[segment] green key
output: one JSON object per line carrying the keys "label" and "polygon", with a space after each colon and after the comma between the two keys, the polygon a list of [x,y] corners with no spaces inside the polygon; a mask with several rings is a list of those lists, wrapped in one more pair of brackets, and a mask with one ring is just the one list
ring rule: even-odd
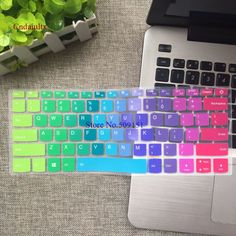
{"label": "green key", "polygon": [[55,140],[58,141],[66,141],[68,139],[67,136],[67,129],[55,129]]}
{"label": "green key", "polygon": [[55,91],[54,94],[55,98],[65,98],[66,96],[66,92],[64,91]]}
{"label": "green key", "polygon": [[31,168],[30,162],[30,158],[13,158],[13,162],[12,164],[13,170],[12,168],[13,172],[18,173],[30,172]]}
{"label": "green key", "polygon": [[97,91],[95,92],[94,93],[94,97],[97,98],[105,98],[105,92],[103,91]]}
{"label": "green key", "polygon": [[62,126],[62,115],[61,115],[55,114],[57,115],[50,115],[49,122],[50,122],[50,126],[54,127],[58,127]]}
{"label": "green key", "polygon": [[80,129],[71,129],[69,132],[69,137],[70,141],[81,141],[82,139],[82,130]]}
{"label": "green key", "polygon": [[53,96],[53,95],[52,91],[41,91],[41,97],[44,98],[52,98]]}
{"label": "green key", "polygon": [[82,144],[77,144],[77,154],[82,156],[87,155],[89,155],[90,151],[90,144],[86,143],[80,143]]}
{"label": "green key", "polygon": [[60,144],[54,144],[56,143],[52,144],[48,144],[47,147],[48,155],[51,156],[56,156],[60,155]]}
{"label": "green key", "polygon": [[44,156],[45,154],[45,144],[26,144],[22,143],[20,144],[13,144],[12,146],[13,152],[13,156]]}
{"label": "green key", "polygon": [[87,100],[87,111],[92,112],[98,112],[99,110],[99,101],[97,100]]}
{"label": "green key", "polygon": [[73,91],[69,91],[68,94],[68,98],[79,98],[79,92]]}
{"label": "green key", "polygon": [[88,141],[92,141],[96,140],[96,129],[84,129],[84,140]]}
{"label": "green key", "polygon": [[57,103],[57,107],[59,112],[70,112],[70,100],[58,100]]}
{"label": "green key", "polygon": [[39,114],[41,115],[34,115],[34,125],[37,127],[43,127],[47,126],[48,122],[48,116],[44,114]]}
{"label": "green key", "polygon": [[37,91],[28,91],[26,94],[27,97],[30,98],[38,98],[39,95]]}
{"label": "green key", "polygon": [[56,102],[53,100],[43,100],[42,103],[42,108],[43,112],[55,112],[56,110]]}
{"label": "green key", "polygon": [[39,131],[40,141],[46,142],[48,141],[52,141],[53,136],[53,132],[52,129],[40,129]]}
{"label": "green key", "polygon": [[92,146],[92,155],[103,155],[104,153],[104,144],[100,143],[93,143]]}
{"label": "green key", "polygon": [[12,118],[13,122],[13,126],[18,127],[28,127],[32,126],[32,115],[28,114],[13,114]]}
{"label": "green key", "polygon": [[40,100],[33,99],[29,99],[28,101],[27,99],[27,111],[30,112],[40,112],[41,108],[40,110]]}
{"label": "green key", "polygon": [[79,126],[88,126],[88,124],[90,124],[92,120],[91,115],[79,115]]}
{"label": "green key", "polygon": [[65,115],[64,118],[64,126],[68,127],[72,127],[77,126],[77,116],[75,115]]}
{"label": "green key", "polygon": [[36,141],[37,141],[37,130],[35,129],[13,129],[12,132],[12,137],[13,141],[18,142]]}
{"label": "green key", "polygon": [[25,100],[21,99],[14,99],[12,102],[12,111],[15,112],[25,112]]}
{"label": "green key", "polygon": [[75,145],[72,143],[65,143],[63,144],[62,145],[62,155],[66,156],[69,155],[67,156],[75,155]]}
{"label": "green key", "polygon": [[23,91],[16,91],[16,90],[12,92],[12,97],[15,98],[24,98],[25,96],[25,92]]}
{"label": "green key", "polygon": [[85,91],[84,91],[81,93],[81,97],[84,98],[92,98],[92,94],[94,93],[87,91],[89,92]]}
{"label": "green key", "polygon": [[65,172],[74,172],[75,170],[75,158],[62,158],[62,171]]}
{"label": "green key", "polygon": [[32,161],[32,171],[37,173],[38,172],[45,172],[46,170],[46,162],[45,158],[33,158]]}
{"label": "green key", "polygon": [[47,165],[48,171],[51,172],[59,172],[61,167],[60,166],[60,158],[48,158]]}
{"label": "green key", "polygon": [[73,100],[72,103],[72,111],[74,112],[81,113],[85,111],[85,102],[82,100]]}

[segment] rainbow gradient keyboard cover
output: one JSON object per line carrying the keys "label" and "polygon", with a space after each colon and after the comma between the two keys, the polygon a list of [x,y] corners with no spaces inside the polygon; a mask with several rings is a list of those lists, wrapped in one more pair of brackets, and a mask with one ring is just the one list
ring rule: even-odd
{"label": "rainbow gradient keyboard cover", "polygon": [[229,136],[228,131],[228,103],[230,90],[217,88],[168,88],[143,89],[139,88],[100,90],[14,90],[9,92],[10,128],[10,170],[11,174],[56,173],[76,173],[89,172],[123,174],[170,175],[226,175],[231,174],[231,166],[232,160],[228,155]]}

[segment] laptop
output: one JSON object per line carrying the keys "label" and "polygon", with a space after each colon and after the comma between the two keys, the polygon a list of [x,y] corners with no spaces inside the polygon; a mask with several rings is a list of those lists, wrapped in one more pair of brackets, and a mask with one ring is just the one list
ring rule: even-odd
{"label": "laptop", "polygon": [[[145,33],[141,72],[140,87],[167,86],[176,87],[187,86],[232,88],[230,119],[229,117],[231,140],[229,153],[232,157],[236,157],[236,108],[236,36],[236,0],[153,0],[146,22],[151,26]],[[141,228],[172,231],[218,235],[236,235],[236,158],[233,158],[232,175],[228,176],[160,176],[156,175],[148,176],[132,175],[128,214],[129,221],[136,227]],[[165,64],[166,60],[171,63]]]}

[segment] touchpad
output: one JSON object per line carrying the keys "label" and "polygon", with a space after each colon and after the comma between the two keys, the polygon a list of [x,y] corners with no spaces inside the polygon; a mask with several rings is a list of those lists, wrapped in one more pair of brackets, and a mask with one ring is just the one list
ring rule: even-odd
{"label": "touchpad", "polygon": [[232,176],[216,176],[215,179],[213,194],[212,213],[212,221],[225,224],[236,224],[236,166],[233,166],[232,171]]}

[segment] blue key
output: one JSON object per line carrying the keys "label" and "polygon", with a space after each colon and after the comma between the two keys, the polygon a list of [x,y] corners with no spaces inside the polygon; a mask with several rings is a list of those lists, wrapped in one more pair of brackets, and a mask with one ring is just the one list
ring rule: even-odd
{"label": "blue key", "polygon": [[121,98],[122,97],[129,97],[130,95],[130,91],[128,90],[121,90],[119,94]]}
{"label": "blue key", "polygon": [[176,156],[177,151],[176,150],[176,144],[164,144],[164,155],[167,156]]}
{"label": "blue key", "polygon": [[86,157],[87,158],[77,158],[76,170],[79,172],[113,172],[133,174],[145,174],[147,171],[147,160],[145,159],[119,158],[106,158],[108,157],[102,158],[93,158],[95,157],[90,158]]}
{"label": "blue key", "polygon": [[117,155],[118,151],[118,147],[117,144],[113,143],[107,143],[106,146],[106,155],[110,156],[114,156]]}
{"label": "blue key", "polygon": [[126,139],[127,141],[131,141],[132,140],[133,141],[138,140],[138,129],[130,128],[132,129],[126,129],[125,134],[126,132]]}
{"label": "blue key", "polygon": [[168,141],[168,129],[156,128],[155,131],[155,135],[156,141],[159,141],[164,142]]}
{"label": "blue key", "polygon": [[152,115],[151,113],[151,119],[150,117],[151,121],[151,126],[164,126],[164,114],[158,113],[153,113]]}
{"label": "blue key", "polygon": [[183,130],[184,129],[171,129],[169,133],[170,135],[169,139],[171,143],[172,142],[182,142],[184,137]]}
{"label": "blue key", "polygon": [[172,107],[172,103],[171,99],[167,98],[162,98],[164,99],[158,98],[158,104],[157,102],[158,111],[171,111]]}
{"label": "blue key", "polygon": [[84,140],[91,141],[92,141],[96,140],[96,129],[84,129]]}
{"label": "blue key", "polygon": [[104,127],[106,123],[106,115],[102,114],[96,114],[98,115],[94,115],[94,120],[93,118],[94,122],[93,120],[94,124],[100,125],[99,126],[100,128],[103,124]]}
{"label": "blue key", "polygon": [[133,151],[135,156],[146,156],[146,144],[134,144],[134,151]]}
{"label": "blue key", "polygon": [[112,112],[114,109],[113,105],[113,101],[111,100],[102,100],[101,104],[101,108],[102,112]]}
{"label": "blue key", "polygon": [[161,173],[162,171],[162,160],[160,159],[149,159],[148,162],[148,172],[151,173]]}
{"label": "blue key", "polygon": [[119,155],[122,156],[131,156],[131,144],[130,143],[126,143],[126,144],[123,143],[119,145]]}
{"label": "blue key", "polygon": [[149,144],[149,155],[152,156],[161,156],[161,144]]}
{"label": "blue key", "polygon": [[124,140],[124,130],[122,129],[112,129],[112,140],[116,141],[120,141]]}
{"label": "blue key", "polygon": [[90,125],[92,120],[91,115],[79,115],[79,126],[89,126]]}
{"label": "blue key", "polygon": [[174,89],[170,88],[161,88],[159,94],[160,92],[160,96],[167,97],[171,97],[172,95],[172,90]]}
{"label": "blue key", "polygon": [[[133,121],[133,114],[121,114],[120,122],[121,122],[127,125],[129,124],[132,125]],[[126,127],[125,125],[124,128]]]}
{"label": "blue key", "polygon": [[179,125],[179,115],[174,113],[168,113],[170,114],[165,114],[165,126],[170,127],[178,127]]}
{"label": "blue key", "polygon": [[106,141],[110,140],[110,129],[99,129],[98,132],[98,139],[102,141]]}
{"label": "blue key", "polygon": [[[115,128],[114,127],[119,125],[120,120],[119,119],[120,116],[117,114],[111,114],[107,115],[107,121],[111,126],[111,128]],[[113,125],[115,126],[112,126]]]}
{"label": "blue key", "polygon": [[104,153],[104,144],[100,143],[93,143],[92,146],[92,155],[103,155]]}
{"label": "blue key", "polygon": [[152,128],[148,128],[150,129],[142,129],[141,132],[141,140],[144,141],[153,141],[154,139],[154,129]]}
{"label": "blue key", "polygon": [[117,98],[118,96],[118,92],[116,91],[108,91],[107,93],[107,97],[110,98]]}
{"label": "blue key", "polygon": [[115,111],[119,112],[123,112],[126,111],[127,104],[125,103],[127,103],[126,100],[116,100],[115,103]]}
{"label": "blue key", "polygon": [[103,91],[95,91],[94,93],[94,97],[97,98],[105,98],[105,92]]}
{"label": "blue key", "polygon": [[148,125],[148,114],[142,113],[143,114],[139,113],[141,114],[136,114],[136,125],[140,127],[141,125],[141,127],[144,126]]}

